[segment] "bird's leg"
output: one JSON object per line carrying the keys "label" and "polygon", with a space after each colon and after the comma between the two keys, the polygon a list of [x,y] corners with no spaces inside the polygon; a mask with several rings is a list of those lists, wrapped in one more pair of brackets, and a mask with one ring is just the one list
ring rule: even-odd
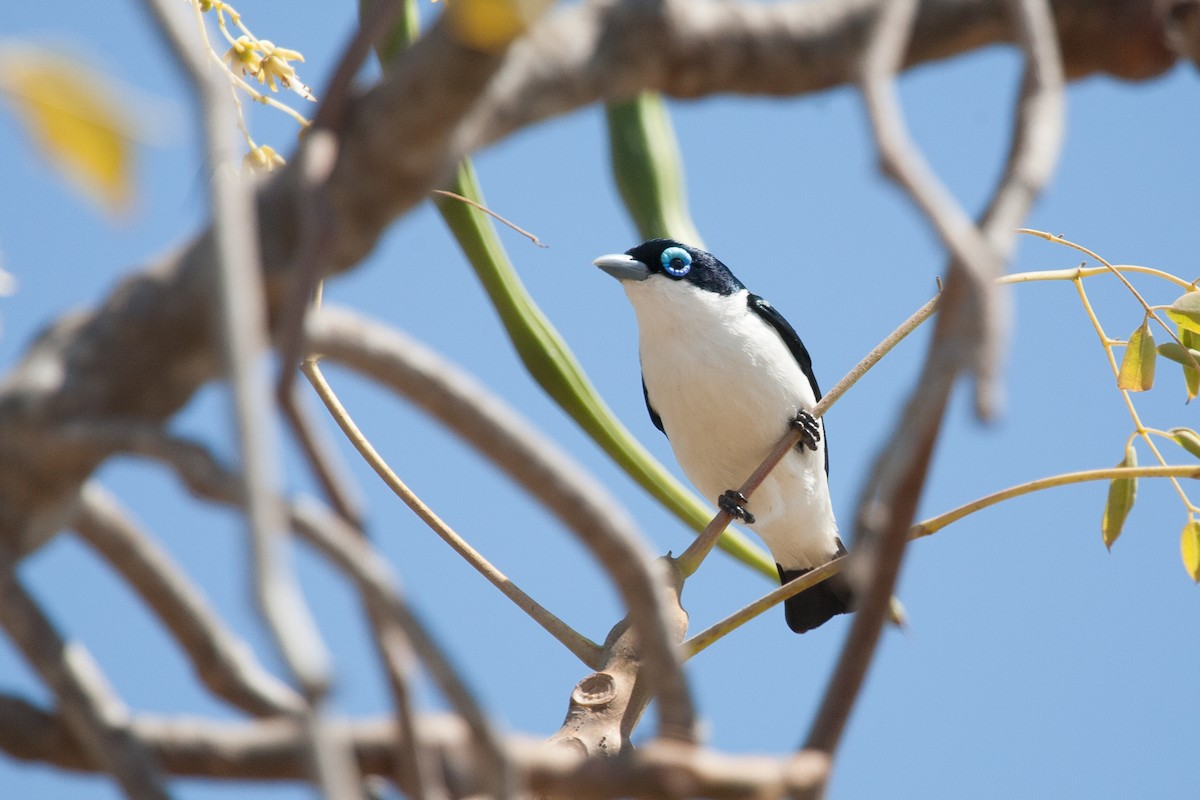
{"label": "bird's leg", "polygon": [[733,489],[728,489],[718,499],[718,504],[721,510],[728,512],[735,519],[742,521],[747,524],[754,524],[755,516],[745,508],[749,500],[740,491]]}
{"label": "bird's leg", "polygon": [[817,446],[821,439],[820,427],[817,419],[805,410],[801,410],[789,422],[790,426],[800,431],[802,435],[799,444],[802,448],[806,447],[813,451],[817,451]]}

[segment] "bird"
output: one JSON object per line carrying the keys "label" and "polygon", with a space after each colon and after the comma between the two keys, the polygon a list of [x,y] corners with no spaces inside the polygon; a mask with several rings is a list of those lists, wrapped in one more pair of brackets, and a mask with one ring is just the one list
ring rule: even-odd
{"label": "bird", "polygon": [[[847,552],[838,532],[828,485],[828,450],[824,422],[809,412],[821,397],[810,354],[790,323],[769,302],[749,291],[727,266],[707,251],[664,237],[645,242],[621,254],[602,255],[592,263],[621,282],[637,318],[644,401],[653,424],[665,434],[683,472],[702,494],[752,529],[771,551],[781,583],[786,583]],[[844,575],[838,574],[785,600],[785,618],[791,630],[802,634],[853,608],[854,596]],[[800,427],[801,439],[748,499],[737,490],[791,427]]]}

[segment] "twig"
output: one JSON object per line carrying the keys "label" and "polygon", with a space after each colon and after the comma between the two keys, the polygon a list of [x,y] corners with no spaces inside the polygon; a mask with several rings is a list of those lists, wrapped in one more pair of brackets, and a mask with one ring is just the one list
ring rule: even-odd
{"label": "twig", "polygon": [[98,484],[90,481],[83,488],[79,515],[73,524],[81,537],[118,571],[169,631],[189,658],[198,677],[218,696],[252,714],[262,716],[284,713],[297,713],[304,701],[259,664],[247,644],[236,637],[213,611],[199,590],[162,549],[140,529],[114,497]]}
{"label": "twig", "polygon": [[600,667],[600,647],[573,629],[522,590],[475,549],[417,496],[391,468],[358,427],[328,383],[315,359],[304,360],[302,370],[333,418],[350,442],[385,483],[420,519],[481,575],[592,670]]}
{"label": "twig", "polygon": [[131,800],[164,800],[169,796],[160,764],[153,753],[129,727],[129,711],[115,694],[83,645],[66,642],[25,587],[16,571],[15,560],[7,547],[0,547],[0,623],[29,663],[53,692],[65,727],[76,740],[87,757],[116,780]]}
{"label": "twig", "polygon": [[635,526],[608,492],[504,403],[473,380],[417,342],[353,314],[326,308],[311,317],[308,332],[313,352],[339,362],[394,389],[454,430],[552,511],[581,540],[615,581],[638,635],[643,672],[658,702],[661,736],[695,741],[695,712],[674,644],[673,623],[669,621],[660,583],[652,569],[652,559]]}
{"label": "twig", "polygon": [[[1200,479],[1200,466],[1171,466],[1103,468],[1056,475],[1030,481],[998,491],[912,525],[908,534],[909,541],[929,536],[975,512],[1029,493],[1083,482],[1127,478],[1187,478]],[[740,626],[790,597],[844,570],[849,558],[844,556],[811,571],[798,578],[775,589],[686,640],[683,644],[684,653],[689,659]]]}
{"label": "twig", "polygon": [[534,245],[540,248],[548,248],[549,246],[542,242],[539,237],[514,223],[480,203],[462,195],[448,190],[438,189],[432,193],[453,199],[464,203],[492,217],[506,226],[529,239]]}

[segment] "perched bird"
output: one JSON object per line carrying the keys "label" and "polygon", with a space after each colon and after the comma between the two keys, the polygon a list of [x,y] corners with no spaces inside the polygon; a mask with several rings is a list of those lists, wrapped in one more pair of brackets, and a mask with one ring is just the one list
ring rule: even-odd
{"label": "perched bird", "polygon": [[[709,253],[669,239],[652,239],[622,254],[600,256],[593,263],[622,283],[637,316],[644,397],[652,421],[668,438],[680,466],[701,493],[754,529],[772,553],[784,584],[846,552],[839,537],[828,488],[828,456],[823,423],[807,412],[821,397],[809,353],[790,324],[765,300],[749,291],[724,264]],[[852,609],[851,591],[843,576],[837,575],[785,601],[787,625],[800,634]],[[737,491],[791,426],[799,426],[804,435],[799,445],[780,462],[748,500]]]}

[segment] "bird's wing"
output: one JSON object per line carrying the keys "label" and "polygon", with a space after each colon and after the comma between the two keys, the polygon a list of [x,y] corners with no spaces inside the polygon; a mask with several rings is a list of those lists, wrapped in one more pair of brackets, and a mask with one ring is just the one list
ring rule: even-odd
{"label": "bird's wing", "polygon": [[653,407],[650,401],[644,378],[642,382],[643,393],[647,410],[652,422],[657,429],[666,434],[661,417]]}
{"label": "bird's wing", "polygon": [[[789,350],[809,382],[816,400],[820,401],[822,394],[813,370],[811,357],[799,336],[787,320],[768,302],[760,296],[750,293],[747,299],[748,308],[774,329]],[[829,468],[829,450],[826,434],[825,451],[825,468],[828,475]],[[822,431],[825,432],[826,428],[822,419]]]}

